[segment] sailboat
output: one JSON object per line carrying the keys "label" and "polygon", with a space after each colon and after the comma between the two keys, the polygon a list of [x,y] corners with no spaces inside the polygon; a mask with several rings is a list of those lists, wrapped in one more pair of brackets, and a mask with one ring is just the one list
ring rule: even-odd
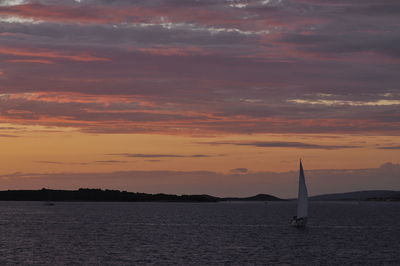
{"label": "sailboat", "polygon": [[301,227],[305,227],[307,222],[308,210],[308,195],[303,168],[301,159],[300,161],[299,180],[298,194],[297,207],[297,215],[292,218],[291,224],[292,226],[300,228]]}

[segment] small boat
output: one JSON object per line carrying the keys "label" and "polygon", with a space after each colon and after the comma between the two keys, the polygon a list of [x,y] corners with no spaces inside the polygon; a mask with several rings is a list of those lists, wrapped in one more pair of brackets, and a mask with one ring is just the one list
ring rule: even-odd
{"label": "small boat", "polygon": [[298,228],[302,228],[306,226],[308,213],[308,195],[303,168],[301,159],[300,161],[299,180],[298,194],[297,207],[297,215],[293,217],[292,222],[291,220],[291,225]]}
{"label": "small boat", "polygon": [[47,192],[48,190],[47,197],[47,201],[43,204],[46,206],[53,206],[56,204],[52,202],[52,190],[48,189]]}

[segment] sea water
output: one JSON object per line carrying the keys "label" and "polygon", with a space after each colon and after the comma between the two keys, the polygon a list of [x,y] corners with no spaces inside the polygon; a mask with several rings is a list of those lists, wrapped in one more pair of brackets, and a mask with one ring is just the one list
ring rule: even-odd
{"label": "sea water", "polygon": [[307,229],[297,229],[289,226],[290,220],[295,213],[295,202],[241,203],[236,202],[214,203],[98,203],[76,202],[56,202],[54,206],[46,206],[41,202],[0,202],[0,265],[211,265],[400,265],[400,203],[370,202],[311,202],[310,207],[310,216]]}

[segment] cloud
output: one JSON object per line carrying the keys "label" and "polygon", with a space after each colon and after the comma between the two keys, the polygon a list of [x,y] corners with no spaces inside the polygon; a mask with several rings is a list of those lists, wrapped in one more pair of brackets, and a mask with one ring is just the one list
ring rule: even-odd
{"label": "cloud", "polygon": [[94,163],[105,164],[114,164],[127,163],[127,161],[115,160],[97,160],[99,161],[95,161]]}
{"label": "cloud", "polygon": [[339,105],[360,106],[383,106],[400,105],[400,100],[380,100],[367,102],[365,101],[353,101],[333,100],[328,100],[324,99],[314,100],[293,99],[287,101],[301,104],[322,105],[332,106],[333,105]]}
{"label": "cloud", "polygon": [[[54,96],[46,101],[33,97],[10,97],[1,101],[1,119],[17,124],[74,127],[86,133],[148,133],[192,135],[278,133],[343,133],[394,134],[400,130],[400,118],[396,109],[400,100],[398,66],[399,62],[398,1],[354,1],[350,2],[313,0],[289,1],[177,1],[173,0],[141,1],[101,1],[45,0],[23,1],[2,1],[0,8],[0,60],[8,63],[0,66],[1,94],[57,94],[66,101],[62,102]],[[94,101],[95,97],[109,98],[112,103]],[[130,103],[126,98],[136,98]],[[125,99],[122,104],[115,99]]]}
{"label": "cloud", "polygon": [[380,146],[382,147],[378,147],[378,149],[391,150],[400,150],[400,146]]}
{"label": "cloud", "polygon": [[0,134],[0,137],[5,138],[15,138],[20,137],[20,136],[8,134]]}
{"label": "cloud", "polygon": [[268,148],[287,148],[310,149],[318,149],[331,150],[340,149],[357,148],[361,148],[360,146],[342,145],[324,145],[307,143],[297,142],[272,141],[247,141],[249,142],[243,141],[218,141],[214,142],[200,142],[200,144],[217,145],[227,145],[246,146],[250,146]]}
{"label": "cloud", "polygon": [[231,168],[230,173],[235,174],[245,174],[249,172],[250,171],[246,168],[234,168],[236,169],[232,169]]}
{"label": "cloud", "polygon": [[[0,186],[5,189],[39,189],[43,187],[48,187],[54,189],[76,189],[80,187],[93,187],[93,183],[99,188],[118,189],[132,191],[154,193],[195,194],[209,194],[219,196],[248,196],[260,193],[265,193],[283,197],[294,197],[297,193],[298,171],[278,172],[246,172],[240,170],[242,174],[233,173],[225,174],[207,171],[189,171],[185,172],[175,171],[129,171],[98,173],[15,173],[0,176]],[[327,169],[311,170],[304,168],[309,192],[312,195],[360,190],[368,190],[383,189],[400,190],[400,184],[398,176],[400,175],[400,164],[386,163],[376,168],[354,169]]]}
{"label": "cloud", "polygon": [[[105,61],[110,61],[106,58],[98,57],[87,54],[82,53],[73,55],[69,54],[65,54],[53,51],[43,50],[35,51],[15,48],[5,47],[0,47],[0,54],[11,55],[19,57],[35,57],[55,59],[64,59],[74,61],[82,62]],[[41,62],[51,63],[50,61],[39,61]],[[39,62],[36,60],[32,62]]]}
{"label": "cloud", "polygon": [[211,155],[198,154],[192,155],[188,155],[168,154],[142,154],[124,153],[117,153],[113,154],[105,154],[107,155],[124,157],[141,158],[200,158],[211,157]]}
{"label": "cloud", "polygon": [[26,1],[24,0],[2,0],[4,1],[0,2],[0,6],[11,6],[20,5],[26,3]]}
{"label": "cloud", "polygon": [[107,155],[125,157],[142,158],[177,158],[186,157],[182,155],[168,154],[140,154],[122,153],[119,153],[115,154],[107,154]]}
{"label": "cloud", "polygon": [[53,64],[55,63],[49,60],[39,59],[12,59],[14,60],[9,60],[6,62],[17,63],[30,63],[47,64]]}
{"label": "cloud", "polygon": [[60,165],[65,163],[61,162],[55,161],[34,161],[35,163],[50,164],[60,164]]}
{"label": "cloud", "polygon": [[65,164],[72,165],[81,165],[98,164],[114,164],[127,163],[127,161],[115,160],[100,160],[88,162],[68,162],[50,161],[41,160],[37,161],[33,161],[36,163],[48,164],[52,164],[65,165]]}
{"label": "cloud", "polygon": [[[8,93],[0,94],[0,117],[5,121],[16,124],[37,124],[45,126],[71,127],[78,128],[83,132],[98,133],[148,133],[189,135],[193,134],[250,133],[280,133],[284,132],[301,133],[375,132],[396,132],[400,127],[400,119],[395,111],[396,105],[366,106],[330,106],[296,103],[291,104],[285,103],[278,105],[274,103],[240,103],[244,107],[240,110],[229,103],[215,104],[213,110],[200,100],[192,105],[180,103],[177,97],[172,104],[162,104],[158,98],[129,95],[99,95],[68,93],[38,92],[40,93]],[[339,109],[342,113],[333,117],[331,113]]]}
{"label": "cloud", "polygon": [[289,34],[281,40],[290,43],[294,43],[298,44],[300,49],[304,51],[322,54],[342,54],[366,52],[375,52],[387,56],[400,57],[400,49],[395,44],[400,41],[399,37],[391,34],[383,33],[374,34],[366,33],[340,34],[330,35],[321,32],[320,34],[311,35],[295,34]]}

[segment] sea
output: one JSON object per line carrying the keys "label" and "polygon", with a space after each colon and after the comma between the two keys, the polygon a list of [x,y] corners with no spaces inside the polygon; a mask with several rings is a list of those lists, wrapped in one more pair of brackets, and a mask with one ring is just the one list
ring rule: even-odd
{"label": "sea", "polygon": [[0,265],[211,265],[400,265],[400,203],[380,202],[311,202],[309,209],[310,215],[307,228],[300,229],[289,227],[290,220],[295,213],[296,206],[295,202],[234,202],[212,203],[123,203],[55,202],[55,206],[48,206],[41,202],[4,202],[0,203]]}

